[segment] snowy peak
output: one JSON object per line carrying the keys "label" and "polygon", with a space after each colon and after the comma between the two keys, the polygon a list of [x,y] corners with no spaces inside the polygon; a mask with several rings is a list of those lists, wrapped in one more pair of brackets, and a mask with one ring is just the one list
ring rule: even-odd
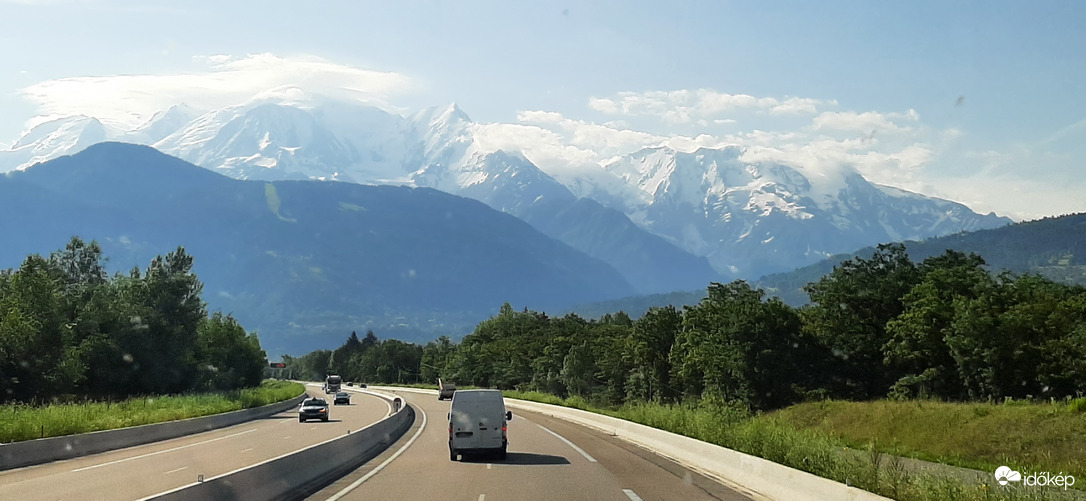
{"label": "snowy peak", "polygon": [[55,119],[39,124],[22,135],[9,150],[0,151],[0,172],[13,169],[23,170],[33,165],[55,158],[80,151],[91,145],[107,140],[111,135],[104,125],[96,118],[81,115]]}
{"label": "snowy peak", "polygon": [[[749,278],[806,265],[824,257],[883,242],[923,238],[1008,224],[1009,219],[976,214],[962,205],[871,184],[848,165],[787,165],[757,159],[754,153],[736,146],[681,151],[665,146],[645,148],[602,164],[549,165],[544,173],[516,146],[494,151],[490,125],[476,124],[454,103],[402,117],[361,102],[307,94],[291,87],[269,90],[246,103],[199,115],[181,106],[164,111],[123,139],[153,145],[161,151],[234,178],[267,180],[296,179],[338,180],[363,184],[389,184],[423,186],[476,199],[547,229],[549,234],[611,263],[622,250],[603,241],[610,228],[649,232],[658,242],[646,246],[661,249],[669,245],[710,261],[714,269],[728,277]],[[71,117],[42,124],[22,137],[11,150],[0,151],[0,171],[79,151],[90,143],[115,138],[99,121],[88,117]],[[608,211],[587,208],[571,209],[579,197],[588,197]],[[628,277],[666,252],[640,262],[629,260]],[[564,232],[556,222],[581,227]],[[629,225],[609,222],[618,213]],[[639,236],[628,241],[650,242]]]}
{"label": "snowy peak", "polygon": [[694,254],[707,256],[718,271],[732,277],[755,278],[763,274],[795,268],[822,257],[877,243],[922,238],[959,231],[987,228],[1009,223],[1005,218],[978,215],[959,204],[874,185],[847,166],[811,177],[791,166],[774,163],[745,161],[742,148],[732,147],[684,152],[665,147],[643,149],[604,166],[608,171],[638,188],[639,203],[625,209],[633,220]]}
{"label": "snowy peak", "polygon": [[472,122],[469,116],[455,103],[451,103],[445,106],[428,108],[413,115],[410,119],[411,122],[423,125],[428,128],[433,129],[445,127],[454,127],[460,124],[467,124]]}
{"label": "snowy peak", "polygon": [[183,103],[171,107],[164,111],[157,112],[147,121],[136,129],[126,134],[121,138],[127,142],[143,144],[153,144],[163,139],[189,123],[200,114]]}

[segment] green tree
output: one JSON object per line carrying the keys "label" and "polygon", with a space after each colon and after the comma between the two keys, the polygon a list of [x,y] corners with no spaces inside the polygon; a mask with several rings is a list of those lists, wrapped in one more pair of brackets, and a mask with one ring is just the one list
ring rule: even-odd
{"label": "green tree", "polygon": [[634,369],[631,374],[632,380],[630,385],[632,394],[643,401],[673,402],[679,397],[678,393],[674,388],[670,379],[672,368],[669,356],[676,338],[682,328],[682,315],[673,305],[661,308],[650,308],[634,325],[631,332],[631,349]]}
{"label": "green tree", "polygon": [[894,385],[891,393],[899,397],[934,397],[957,399],[966,397],[955,361],[945,339],[955,318],[955,301],[962,299],[974,299],[986,285],[991,284],[991,277],[983,267],[985,263],[980,256],[949,250],[942,255],[926,259],[919,267],[923,279],[902,299],[905,309],[901,314],[887,323],[887,332],[889,339],[884,347],[885,363],[904,375]]}
{"label": "green tree", "polygon": [[697,305],[686,310],[683,316],[683,330],[677,337],[671,353],[671,362],[685,395],[702,395],[726,401],[740,401],[759,408],[776,408],[797,399],[797,392],[810,383],[812,344],[801,332],[801,321],[795,310],[775,298],[763,302],[764,290],[751,288],[744,280],[725,284],[714,283],[709,286],[707,297]]}
{"label": "green tree", "polygon": [[812,301],[811,305],[803,310],[804,326],[808,333],[829,349],[837,359],[831,380],[825,383],[839,396],[858,399],[875,398],[886,395],[892,385],[902,377],[901,373],[885,366],[883,350],[890,337],[886,330],[887,323],[905,311],[902,299],[919,282],[920,272],[915,264],[910,261],[902,244],[882,244],[870,259],[857,258],[846,261],[835,267],[831,273],[804,288]]}
{"label": "green tree", "polygon": [[443,335],[436,340],[428,343],[423,347],[420,362],[419,373],[420,381],[428,383],[435,383],[439,377],[446,378],[449,373],[449,368],[453,355],[457,348],[457,345],[453,343],[449,337]]}
{"label": "green tree", "polygon": [[231,316],[216,312],[209,318],[203,319],[198,329],[198,358],[200,362],[200,387],[215,390],[224,390],[256,386],[260,384],[267,361],[266,353],[262,350],[257,336],[249,333]]}
{"label": "green tree", "polygon": [[68,392],[82,380],[84,370],[72,341],[72,331],[64,315],[65,301],[63,284],[59,270],[48,261],[35,254],[26,259],[18,270],[8,276],[3,282],[4,290],[0,291],[0,354],[0,379],[5,379],[4,398],[17,400],[44,399],[63,392]]}

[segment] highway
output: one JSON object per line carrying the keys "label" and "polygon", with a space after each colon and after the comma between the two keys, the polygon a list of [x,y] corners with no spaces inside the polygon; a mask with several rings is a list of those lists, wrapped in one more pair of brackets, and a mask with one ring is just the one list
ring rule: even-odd
{"label": "highway", "polygon": [[[385,417],[390,409],[386,400],[371,395],[353,392],[351,405],[334,405],[330,407],[329,422],[310,421],[299,423],[295,409],[251,422],[185,437],[72,459],[0,472],[0,499],[99,500],[133,500],[150,496],[195,482],[200,475],[210,478],[303,449],[312,445],[342,436],[350,430],[358,430]],[[312,396],[325,396],[317,383],[306,388]]]}
{"label": "highway", "polygon": [[[448,401],[438,401],[434,395],[398,392],[401,397],[419,410],[415,425],[385,453],[309,498],[313,500],[362,500],[385,499],[401,501],[424,500],[496,501],[503,500],[613,500],[617,501],[660,500],[747,500],[751,498],[644,449],[584,427],[541,415],[513,410],[514,418],[509,424],[509,454],[504,462],[492,457],[469,457],[455,463],[449,460],[447,418],[450,406]],[[384,392],[396,392],[383,387]]]}

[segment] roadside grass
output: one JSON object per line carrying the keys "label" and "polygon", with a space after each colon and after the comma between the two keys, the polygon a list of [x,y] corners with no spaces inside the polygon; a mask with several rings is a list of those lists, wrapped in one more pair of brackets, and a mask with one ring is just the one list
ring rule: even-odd
{"label": "roadside grass", "polygon": [[[1068,402],[1050,402],[1038,403],[1010,401],[1001,404],[981,403],[951,403],[935,401],[881,401],[867,402],[825,401],[800,404],[774,412],[771,416],[800,429],[824,433],[853,448],[866,448],[871,444],[881,452],[991,472],[1005,464],[1017,470],[1059,472],[1086,479],[1086,411],[1086,398]],[[1085,482],[1077,482],[1079,488],[1086,487]]]}
{"label": "roadside grass", "polygon": [[204,416],[261,406],[294,398],[305,391],[302,384],[266,379],[259,387],[215,393],[151,396],[115,402],[89,402],[34,406],[21,404],[0,406],[0,443],[4,443],[122,428]]}
{"label": "roadside grass", "polygon": [[851,444],[827,432],[796,426],[777,414],[751,415],[744,409],[717,402],[703,402],[675,405],[648,403],[629,404],[615,408],[603,408],[593,405],[578,397],[566,399],[536,392],[506,391],[507,397],[573,407],[632,421],[726,447],[901,501],[965,501],[1074,499],[1079,493],[1048,488],[1001,487],[992,480],[986,484],[949,475],[910,471],[897,456],[890,456],[870,444],[860,447],[860,453],[849,447],[861,442]]}

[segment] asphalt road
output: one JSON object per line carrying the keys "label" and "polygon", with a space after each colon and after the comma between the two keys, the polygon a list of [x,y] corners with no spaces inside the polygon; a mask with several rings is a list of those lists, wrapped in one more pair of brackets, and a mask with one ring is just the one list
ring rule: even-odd
{"label": "asphalt road", "polygon": [[456,463],[449,460],[447,419],[450,403],[430,395],[402,392],[400,396],[420,410],[414,426],[386,452],[308,499],[315,500],[453,500],[476,501],[521,500],[613,500],[617,501],[658,500],[746,500],[750,498],[642,448],[584,427],[541,415],[513,410],[514,418],[509,424],[509,452],[506,461],[498,461],[496,457],[470,457]]}
{"label": "asphalt road", "polygon": [[[294,410],[238,425],[180,438],[68,460],[0,472],[0,499],[97,500],[131,500],[150,496],[195,482],[199,475],[210,478],[303,449],[312,445],[344,435],[350,430],[358,430],[383,418],[390,412],[387,401],[371,395],[353,392],[352,405],[334,405],[330,407],[330,422],[310,421],[300,423]],[[311,396],[325,396],[318,385],[307,388]]]}

